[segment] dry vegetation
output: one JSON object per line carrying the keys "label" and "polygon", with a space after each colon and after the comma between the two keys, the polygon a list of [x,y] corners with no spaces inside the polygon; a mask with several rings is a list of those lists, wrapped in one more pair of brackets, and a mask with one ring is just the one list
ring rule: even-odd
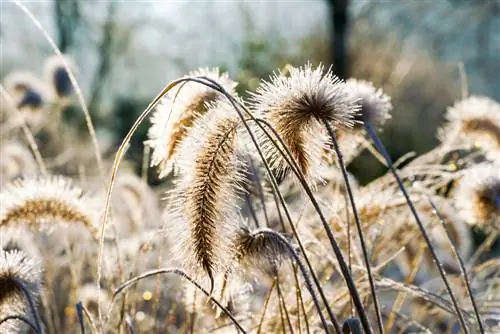
{"label": "dry vegetation", "polygon": [[[497,333],[500,327],[499,259],[489,253],[500,231],[500,103],[483,96],[468,96],[448,107],[436,148],[409,160],[393,164],[378,136],[397,101],[368,81],[350,79],[345,83],[320,66],[286,67],[248,94],[248,101],[236,96],[236,83],[217,69],[200,69],[170,83],[137,120],[112,159],[102,157],[89,122],[90,136],[81,137],[60,120],[66,106],[79,103],[68,74],[73,66],[67,58],[49,58],[44,81],[30,74],[14,73],[4,78],[1,88],[0,277],[0,333],[142,333],[151,332],[360,333],[391,333],[442,332]],[[125,151],[137,127],[151,114],[145,160],[166,183],[151,188],[146,179],[126,170]],[[366,148],[389,172],[362,187],[344,167]],[[473,242],[471,231],[481,231],[487,237],[479,246]]]}

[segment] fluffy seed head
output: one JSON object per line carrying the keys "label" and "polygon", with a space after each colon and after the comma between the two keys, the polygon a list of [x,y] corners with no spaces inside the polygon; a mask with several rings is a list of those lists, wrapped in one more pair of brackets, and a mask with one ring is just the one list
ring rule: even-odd
{"label": "fluffy seed head", "polygon": [[46,116],[45,107],[47,103],[47,91],[42,81],[30,72],[11,72],[4,80],[4,84],[7,92],[14,103],[13,110],[10,110],[11,116],[16,118],[20,117],[15,108],[19,110],[27,123],[32,126],[38,126],[42,124]]}
{"label": "fluffy seed head", "polygon": [[264,228],[258,229],[254,231],[250,231],[247,227],[241,226],[234,240],[234,248],[235,260],[241,268],[249,273],[253,273],[257,270],[268,274],[273,272],[282,260],[290,257],[290,252],[274,235],[270,234],[262,233],[270,229]]}
{"label": "fluffy seed head", "polygon": [[60,177],[39,177],[14,182],[6,186],[0,193],[0,227],[26,225],[30,228],[37,229],[49,227],[53,227],[55,223],[65,223],[69,224],[80,223],[95,237],[97,237],[96,227],[99,219],[98,202],[92,200],[84,194],[83,190],[71,184],[70,180]]}
{"label": "fluffy seed head", "polygon": [[62,98],[70,96],[73,92],[73,87],[68,73],[65,66],[66,64],[73,72],[76,68],[73,61],[69,56],[62,56],[54,55],[47,58],[44,65],[44,73],[45,79],[50,85],[53,91],[55,97]]}
{"label": "fluffy seed head", "polygon": [[500,231],[500,166],[491,164],[482,164],[473,167],[465,171],[463,176],[455,193],[455,197],[458,208],[466,221],[472,225],[482,227],[491,227]]}
{"label": "fluffy seed head", "polygon": [[456,141],[471,146],[475,146],[484,150],[489,158],[500,161],[500,104],[492,99],[482,96],[472,96],[456,103],[453,107],[449,108],[446,115],[447,125],[441,129],[438,134],[441,141]]}
{"label": "fluffy seed head", "polygon": [[[290,75],[286,76],[282,73],[275,74],[270,81],[264,81],[252,97],[253,108],[260,116],[268,121],[279,134],[303,173],[307,176],[316,175],[323,164],[322,157],[328,141],[324,128],[323,121],[329,122],[334,128],[341,128],[352,127],[354,123],[353,118],[359,107],[355,105],[356,100],[350,95],[344,83],[329,71],[324,74],[322,65],[313,70],[310,64],[301,67],[290,69]],[[286,175],[290,169],[285,160],[264,134],[259,134],[264,155],[278,175]]]}
{"label": "fluffy seed head", "polygon": [[228,112],[229,105],[220,104],[214,110],[210,110],[204,117],[197,120],[192,130],[180,147],[179,166],[179,177],[175,189],[170,193],[171,205],[167,213],[166,221],[174,228],[170,233],[179,249],[176,253],[183,263],[192,269],[201,268],[207,274],[211,276],[219,269],[228,266],[228,249],[233,228],[239,219],[235,202],[241,190],[242,168],[239,152],[239,120]]}
{"label": "fluffy seed head", "polygon": [[[21,251],[15,250],[6,251],[2,249],[0,252],[0,320],[9,315],[21,315],[29,318],[30,316],[26,301],[19,284],[22,284],[28,291],[34,299],[38,296],[42,277],[42,272],[41,261],[37,258],[31,258]],[[15,320],[11,320],[0,325],[0,332],[5,333],[18,333],[24,325],[19,321]]]}
{"label": "fluffy seed head", "polygon": [[[152,148],[151,166],[159,166],[159,177],[165,177],[172,171],[175,158],[179,147],[196,120],[207,112],[208,107],[207,103],[214,101],[222,96],[211,88],[196,82],[189,82],[179,85],[174,88],[164,97],[155,111],[151,119],[152,124],[148,133],[149,140],[145,143]],[[227,73],[220,73],[218,68],[211,69],[204,68],[190,72],[187,76],[205,76],[216,81],[230,93],[234,93],[234,89],[238,83],[231,80]]]}
{"label": "fluffy seed head", "polygon": [[351,78],[346,81],[347,88],[350,94],[352,94],[354,99],[358,100],[358,103],[361,107],[355,116],[355,120],[359,122],[355,124],[356,128],[365,122],[369,122],[374,125],[382,125],[391,117],[390,112],[392,109],[391,98],[383,92],[381,88],[377,89],[372,83],[368,81]]}

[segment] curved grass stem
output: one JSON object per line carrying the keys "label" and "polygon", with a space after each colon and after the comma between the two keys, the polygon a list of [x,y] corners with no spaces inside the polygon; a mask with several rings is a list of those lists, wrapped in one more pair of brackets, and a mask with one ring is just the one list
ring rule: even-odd
{"label": "curved grass stem", "polygon": [[403,194],[420,230],[425,241],[429,249],[447,290],[460,323],[465,333],[470,333],[466,325],[465,320],[450,285],[443,267],[438,257],[429,237],[412,201],[398,174],[386,149],[377,135],[372,125],[368,122],[365,122],[365,127],[369,136],[373,141],[377,149],[383,156],[391,172],[395,178],[399,188]]}
{"label": "curved grass stem", "polygon": [[205,294],[209,300],[214,302],[232,321],[239,331],[243,333],[247,333],[238,321],[231,313],[227,308],[226,308],[197,282],[183,271],[177,268],[162,268],[155,270],[149,271],[137,276],[132,278],[121,285],[115,290],[112,297],[111,304],[115,301],[115,298],[123,291],[127,289],[132,285],[146,278],[162,274],[175,274],[185,279],[192,284],[199,290]]}

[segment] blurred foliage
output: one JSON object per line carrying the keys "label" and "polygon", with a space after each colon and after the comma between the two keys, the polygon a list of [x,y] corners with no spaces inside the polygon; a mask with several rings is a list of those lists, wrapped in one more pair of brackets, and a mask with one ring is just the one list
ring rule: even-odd
{"label": "blurred foliage", "polygon": [[[393,158],[396,159],[411,151],[421,153],[433,147],[437,142],[435,134],[447,106],[451,105],[455,99],[459,98],[459,81],[456,73],[457,69],[452,66],[438,62],[429,52],[421,51],[410,56],[402,54],[402,42],[396,34],[388,35],[384,32],[373,30],[368,34],[362,22],[358,22],[351,31],[349,52],[350,76],[371,81],[391,96],[394,107],[393,117],[385,126],[381,135]],[[258,85],[261,78],[267,78],[273,71],[284,68],[286,64],[301,65],[309,61],[315,65],[322,63],[327,65],[330,58],[330,48],[329,35],[318,28],[312,30],[308,36],[298,41],[297,47],[299,51],[294,54],[287,54],[279,51],[286,49],[286,45],[276,46],[275,41],[264,36],[245,42],[244,58],[240,59],[241,71],[236,78],[240,83],[238,87],[239,93],[245,96],[247,90],[254,90]],[[363,184],[385,172],[385,168],[366,152],[351,164],[350,168]]]}

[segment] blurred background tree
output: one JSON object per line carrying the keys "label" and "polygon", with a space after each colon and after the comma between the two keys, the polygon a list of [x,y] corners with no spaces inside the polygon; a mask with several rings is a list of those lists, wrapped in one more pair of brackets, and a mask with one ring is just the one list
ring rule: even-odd
{"label": "blurred background tree", "polygon": [[[244,2],[200,1],[188,0],[181,2],[48,0],[35,2],[23,1],[58,44],[62,51],[72,55],[79,68],[77,78],[83,90],[101,138],[111,138],[109,149],[110,155],[139,113],[167,82],[199,66],[219,66],[240,82],[239,91],[242,95],[256,88],[260,79],[288,64],[300,65],[308,61],[332,66],[340,76],[350,76],[371,80],[393,97],[394,112],[382,135],[395,159],[410,151],[423,152],[435,143],[435,131],[447,106],[462,96],[464,78],[459,75],[459,63],[465,69],[468,93],[483,94],[500,100],[500,40],[500,3],[494,0],[392,1],[356,1],[340,0]],[[13,3],[1,1],[2,20],[0,24],[2,51],[0,75],[4,76],[12,70],[25,69],[40,73],[44,58],[52,53],[48,44],[32,22]],[[350,167],[365,183],[384,169],[367,156],[362,156]],[[139,162],[147,126],[143,126],[135,138],[129,153]],[[84,131],[81,113],[76,106],[66,114],[70,122]]]}

